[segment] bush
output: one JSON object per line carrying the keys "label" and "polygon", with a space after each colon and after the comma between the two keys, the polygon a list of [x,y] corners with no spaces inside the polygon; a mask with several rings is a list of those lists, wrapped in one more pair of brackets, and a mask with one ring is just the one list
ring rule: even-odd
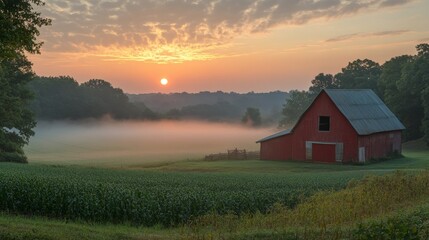
{"label": "bush", "polygon": [[402,213],[395,216],[391,217],[386,220],[372,221],[365,223],[359,224],[357,228],[353,234],[355,239],[359,239],[363,240],[370,239],[429,239],[429,207],[425,207],[409,213]]}
{"label": "bush", "polygon": [[14,152],[0,152],[0,162],[9,162],[24,163],[28,163],[27,161],[27,157],[23,154],[18,153]]}

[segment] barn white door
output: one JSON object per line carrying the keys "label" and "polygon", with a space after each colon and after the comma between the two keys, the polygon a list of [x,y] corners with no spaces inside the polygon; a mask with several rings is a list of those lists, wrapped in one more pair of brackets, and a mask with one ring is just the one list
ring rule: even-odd
{"label": "barn white door", "polygon": [[359,162],[361,163],[365,163],[365,147],[359,147]]}

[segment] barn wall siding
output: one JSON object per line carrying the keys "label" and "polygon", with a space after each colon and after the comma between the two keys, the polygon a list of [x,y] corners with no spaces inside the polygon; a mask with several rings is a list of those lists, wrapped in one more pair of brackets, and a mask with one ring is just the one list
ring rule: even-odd
{"label": "barn wall siding", "polygon": [[365,136],[360,136],[358,143],[359,147],[365,147],[365,156],[366,160],[382,158],[387,157],[394,152],[400,153],[402,152],[401,141],[401,131],[393,131],[391,132],[386,132],[373,134]]}
{"label": "barn wall siding", "polygon": [[[351,161],[357,158],[357,154],[354,150],[357,146],[357,133],[345,117],[341,113],[326,93],[322,93],[307,112],[302,117],[300,122],[298,123],[293,132],[295,146],[294,149],[297,149],[293,158],[299,160],[305,160],[305,151],[300,150],[305,146],[305,141],[326,142],[332,142],[343,143],[344,161]],[[318,130],[319,116],[330,116],[330,132],[322,132]]]}
{"label": "barn wall siding", "polygon": [[[343,156],[343,162],[357,161],[357,155],[358,135],[346,118],[341,114],[335,105],[326,93],[322,93],[306,112],[303,115],[291,134],[272,139],[261,143],[261,159],[266,160],[295,160],[306,161],[306,141],[317,142],[332,142],[342,144]],[[322,132],[318,130],[319,116],[330,116],[330,132]],[[281,145],[286,143],[288,147]]]}
{"label": "barn wall siding", "polygon": [[292,142],[290,136],[287,135],[282,137],[273,139],[269,141],[263,142],[261,144],[260,158],[264,160],[292,160]]}

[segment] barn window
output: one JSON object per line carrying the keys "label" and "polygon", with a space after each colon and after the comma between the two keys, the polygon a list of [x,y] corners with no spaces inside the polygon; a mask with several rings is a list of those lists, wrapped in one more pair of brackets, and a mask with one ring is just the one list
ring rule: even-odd
{"label": "barn window", "polygon": [[330,117],[328,116],[319,116],[319,131],[330,131]]}

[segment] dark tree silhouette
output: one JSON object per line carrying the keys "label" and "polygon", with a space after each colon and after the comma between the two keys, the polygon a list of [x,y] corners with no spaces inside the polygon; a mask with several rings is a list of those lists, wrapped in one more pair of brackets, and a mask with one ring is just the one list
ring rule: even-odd
{"label": "dark tree silhouette", "polygon": [[242,119],[242,123],[243,123],[250,126],[260,126],[262,123],[261,115],[259,110],[258,108],[254,108],[248,107]]}
{"label": "dark tree silhouette", "polygon": [[23,146],[28,143],[29,139],[34,133],[32,130],[35,124],[32,114],[27,108],[28,104],[32,97],[31,93],[27,88],[26,84],[32,80],[33,74],[30,63],[25,56],[25,52],[34,54],[40,52],[41,42],[37,42],[36,38],[39,34],[39,28],[50,24],[50,20],[42,17],[33,8],[34,5],[43,5],[43,2],[38,0],[5,0],[0,2],[0,106],[0,161],[5,161],[26,162],[26,158],[23,150]]}
{"label": "dark tree silhouette", "polygon": [[337,88],[337,81],[335,77],[333,75],[329,74],[320,73],[311,81],[312,85],[311,87],[310,85],[309,91],[311,94],[316,95],[320,93],[323,89],[330,89]]}

